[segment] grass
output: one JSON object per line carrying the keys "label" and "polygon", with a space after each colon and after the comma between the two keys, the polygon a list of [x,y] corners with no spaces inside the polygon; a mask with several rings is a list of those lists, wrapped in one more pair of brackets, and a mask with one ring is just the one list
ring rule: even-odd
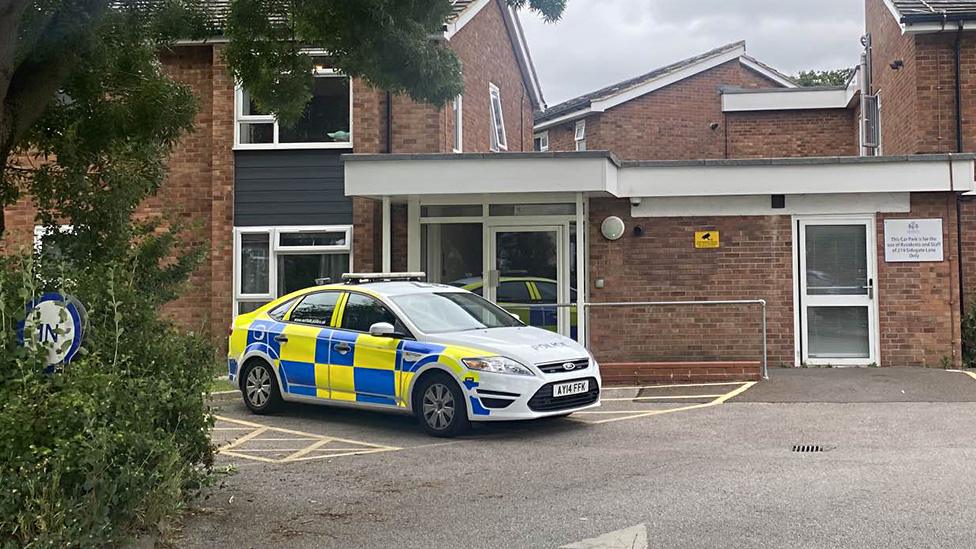
{"label": "grass", "polygon": [[214,378],[211,383],[210,390],[211,392],[234,391],[238,390],[238,388],[235,384],[231,382],[225,377]]}

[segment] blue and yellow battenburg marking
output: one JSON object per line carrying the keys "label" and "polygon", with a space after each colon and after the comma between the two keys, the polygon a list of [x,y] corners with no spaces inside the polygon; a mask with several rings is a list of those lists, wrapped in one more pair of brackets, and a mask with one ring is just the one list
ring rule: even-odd
{"label": "blue and yellow battenburg marking", "polygon": [[[276,321],[265,315],[259,315],[245,330],[235,330],[230,343],[230,356],[241,356],[252,351],[259,351],[271,358],[278,372],[282,390],[290,394],[330,400],[403,407],[408,405],[413,380],[417,372],[429,364],[438,363],[454,372],[470,392],[479,385],[478,372],[468,370],[461,362],[463,357],[483,356],[487,353],[475,349],[379,337],[327,327],[317,327]],[[491,415],[476,396],[471,396],[472,411],[477,415]],[[345,294],[337,304],[332,324],[338,324],[346,298]],[[231,357],[228,361],[231,380],[237,375],[237,361]],[[284,346],[275,337],[283,335],[288,339]]]}

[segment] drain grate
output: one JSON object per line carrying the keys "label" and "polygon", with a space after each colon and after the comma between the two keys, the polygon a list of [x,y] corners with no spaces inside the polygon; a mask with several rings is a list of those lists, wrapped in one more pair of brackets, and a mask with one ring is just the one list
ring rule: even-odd
{"label": "drain grate", "polygon": [[801,444],[797,445],[792,445],[792,452],[799,453],[812,453],[825,452],[829,450],[827,446],[815,444]]}

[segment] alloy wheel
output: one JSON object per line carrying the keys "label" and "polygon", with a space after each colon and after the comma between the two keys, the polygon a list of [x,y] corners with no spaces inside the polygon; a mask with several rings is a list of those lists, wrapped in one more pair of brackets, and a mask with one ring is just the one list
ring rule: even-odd
{"label": "alloy wheel", "polygon": [[266,368],[262,366],[258,366],[251,369],[247,376],[245,388],[247,400],[254,406],[259,408],[265,405],[269,398],[271,393],[271,379],[270,374]]}
{"label": "alloy wheel", "polygon": [[434,383],[428,387],[423,396],[422,409],[425,422],[433,429],[440,431],[445,429],[450,426],[454,418],[456,405],[454,397],[450,389],[442,383]]}

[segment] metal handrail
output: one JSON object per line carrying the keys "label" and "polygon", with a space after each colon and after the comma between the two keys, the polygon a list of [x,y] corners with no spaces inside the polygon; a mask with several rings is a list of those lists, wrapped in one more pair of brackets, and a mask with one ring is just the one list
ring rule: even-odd
{"label": "metal handrail", "polygon": [[[767,308],[767,302],[762,299],[751,299],[749,300],[703,300],[681,301],[651,301],[629,302],[594,302],[572,303],[538,304],[505,303],[503,307],[546,308],[563,308],[582,307],[585,311],[591,308],[610,307],[631,307],[685,305],[701,305],[705,306],[716,305],[745,305],[749,304],[760,305],[761,313],[762,339],[762,379],[768,380]],[[589,323],[587,317],[587,330]]]}

